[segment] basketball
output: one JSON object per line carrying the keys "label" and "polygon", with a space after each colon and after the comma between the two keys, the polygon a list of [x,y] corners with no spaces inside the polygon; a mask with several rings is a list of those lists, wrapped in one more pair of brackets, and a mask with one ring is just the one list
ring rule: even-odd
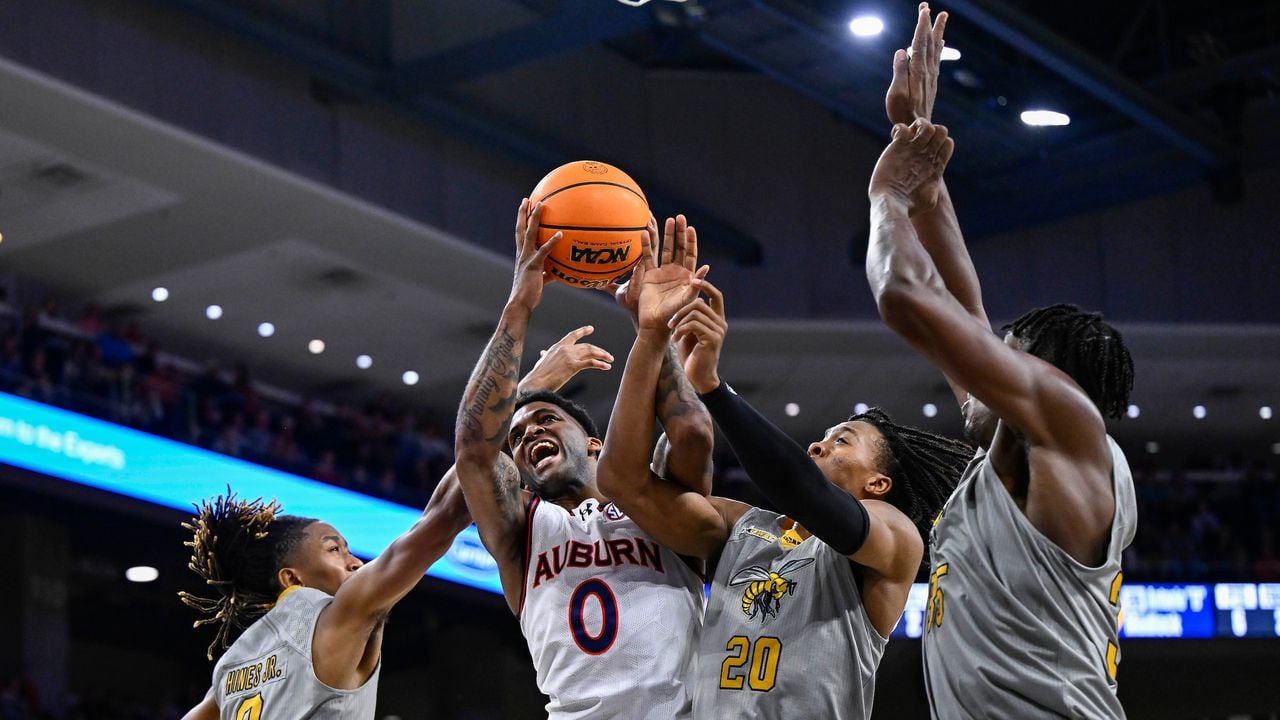
{"label": "basketball", "polygon": [[594,161],[576,161],[561,166],[547,174],[536,186],[530,196],[531,204],[543,203],[538,243],[544,244],[558,231],[565,235],[546,259],[546,269],[559,280],[571,286],[589,288],[605,286],[628,272],[640,260],[642,236],[651,214],[644,193],[626,173],[606,163]]}

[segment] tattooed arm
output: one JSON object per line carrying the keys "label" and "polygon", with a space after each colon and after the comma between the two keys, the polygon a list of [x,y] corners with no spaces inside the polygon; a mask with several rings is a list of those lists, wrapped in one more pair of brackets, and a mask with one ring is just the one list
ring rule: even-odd
{"label": "tattooed arm", "polygon": [[544,284],[543,263],[552,246],[559,240],[559,233],[539,249],[536,240],[541,208],[530,210],[528,199],[521,202],[516,225],[517,260],[512,289],[494,334],[471,375],[460,406],[456,424],[455,445],[456,467],[460,485],[485,547],[498,562],[503,592],[513,612],[518,612],[523,579],[522,554],[526,521],[527,493],[520,489],[518,473],[512,461],[502,450],[513,413],[524,342],[531,313],[540,301]]}

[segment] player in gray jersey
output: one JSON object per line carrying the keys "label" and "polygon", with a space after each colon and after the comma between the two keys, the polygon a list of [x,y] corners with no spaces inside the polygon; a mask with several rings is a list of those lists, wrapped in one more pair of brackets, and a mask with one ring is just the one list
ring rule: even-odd
{"label": "player in gray jersey", "polygon": [[[182,592],[183,601],[208,616],[195,625],[213,624],[218,629],[207,655],[235,640],[215,665],[212,688],[204,701],[188,713],[185,720],[243,720],[303,718],[373,718],[375,707],[383,624],[388,612],[420,579],[470,521],[454,468],[450,470],[435,490],[421,518],[368,565],[352,555],[342,535],[330,524],[314,519],[280,514],[278,504],[238,500],[231,494],[203,503],[198,516],[184,526],[193,532],[191,568],[217,593],[211,599]],[[593,345],[577,342],[591,330],[580,327],[552,345],[520,384],[528,391],[557,389],[582,370],[593,366],[604,351]]]}
{"label": "player in gray jersey", "polygon": [[[806,450],[772,425],[720,381],[716,370],[726,328],[722,294],[708,282],[699,283],[712,302],[697,300],[680,306],[678,282],[654,282],[652,274],[660,271],[646,245],[640,267],[646,274],[640,298],[640,321],[613,412],[609,438],[614,470],[600,484],[624,512],[657,540],[678,553],[718,562],[700,642],[694,700],[694,718],[796,718],[863,719],[871,715],[876,669],[888,635],[901,615],[911,583],[921,568],[925,531],[972,452],[967,446],[894,424],[880,411],[869,411],[837,425]],[[684,355],[685,372],[751,476],[785,515],[689,491],[650,471],[646,452],[652,441],[652,398],[662,351],[673,338]]]}
{"label": "player in gray jersey", "polygon": [[867,276],[885,322],[943,371],[962,406],[967,431],[982,447],[940,515],[933,530],[930,586],[923,645],[926,682],[934,718],[1117,718],[1125,715],[1116,695],[1120,560],[1136,529],[1134,494],[1126,459],[1106,432],[1104,417],[1118,417],[1126,408],[1134,370],[1120,333],[1096,315],[1066,304],[1033,310],[1010,325],[1003,341],[990,331],[977,280],[941,177],[954,146],[945,129],[929,122],[941,46],[941,27],[928,25],[928,8],[923,6],[912,54],[897,53],[888,103],[894,138],[877,164],[870,183],[872,230],[867,257]]}

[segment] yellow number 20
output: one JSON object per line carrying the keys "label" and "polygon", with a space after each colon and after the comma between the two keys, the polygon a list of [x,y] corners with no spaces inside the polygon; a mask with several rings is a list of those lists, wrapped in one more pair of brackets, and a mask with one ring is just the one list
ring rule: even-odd
{"label": "yellow number 20", "polygon": [[241,701],[237,707],[233,716],[235,720],[261,720],[263,705],[263,700],[260,692]]}
{"label": "yellow number 20", "polygon": [[[747,686],[756,691],[768,692],[776,685],[777,673],[781,652],[781,641],[774,637],[759,637],[754,644],[745,636],[734,636],[726,643],[726,651],[732,653],[723,661],[720,683],[721,689],[742,689]],[[744,674],[741,670],[750,662],[749,670]]]}

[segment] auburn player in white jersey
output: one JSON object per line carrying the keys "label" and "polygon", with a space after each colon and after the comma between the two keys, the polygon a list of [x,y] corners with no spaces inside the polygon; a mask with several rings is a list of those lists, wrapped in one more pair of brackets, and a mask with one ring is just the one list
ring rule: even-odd
{"label": "auburn player in white jersey", "polygon": [[[524,200],[518,212],[516,234],[517,257],[512,290],[497,327],[470,380],[458,414],[455,450],[458,476],[484,544],[497,561],[506,600],[519,619],[536,667],[539,689],[550,697],[546,710],[553,718],[686,718],[692,713],[689,687],[702,611],[703,588],[699,574],[674,553],[660,547],[600,493],[596,478],[609,472],[609,452],[586,411],[559,395],[544,393],[518,397],[517,377],[529,320],[549,279],[543,272],[545,257],[562,236],[558,233],[540,249],[536,242],[540,211]],[[709,491],[713,428],[669,350],[661,363],[664,380],[654,401],[669,441],[664,474],[704,494]],[[668,235],[675,235],[674,221],[668,221]]]}
{"label": "auburn player in white jersey", "polygon": [[[421,519],[367,566],[351,554],[345,540],[334,526],[316,519],[280,514],[278,504],[238,500],[232,493],[201,504],[198,516],[184,526],[192,532],[192,568],[214,592],[213,598],[181,593],[182,601],[208,616],[195,624],[218,628],[207,657],[234,640],[215,666],[211,690],[203,702],[188,713],[185,720],[245,720],[303,718],[374,718],[383,626],[388,612],[420,579],[428,567],[443,555],[458,532],[471,523],[453,468],[436,488]],[[597,363],[604,350],[579,341],[590,329],[580,328],[554,344],[521,383],[522,388],[558,389],[576,373]]]}

